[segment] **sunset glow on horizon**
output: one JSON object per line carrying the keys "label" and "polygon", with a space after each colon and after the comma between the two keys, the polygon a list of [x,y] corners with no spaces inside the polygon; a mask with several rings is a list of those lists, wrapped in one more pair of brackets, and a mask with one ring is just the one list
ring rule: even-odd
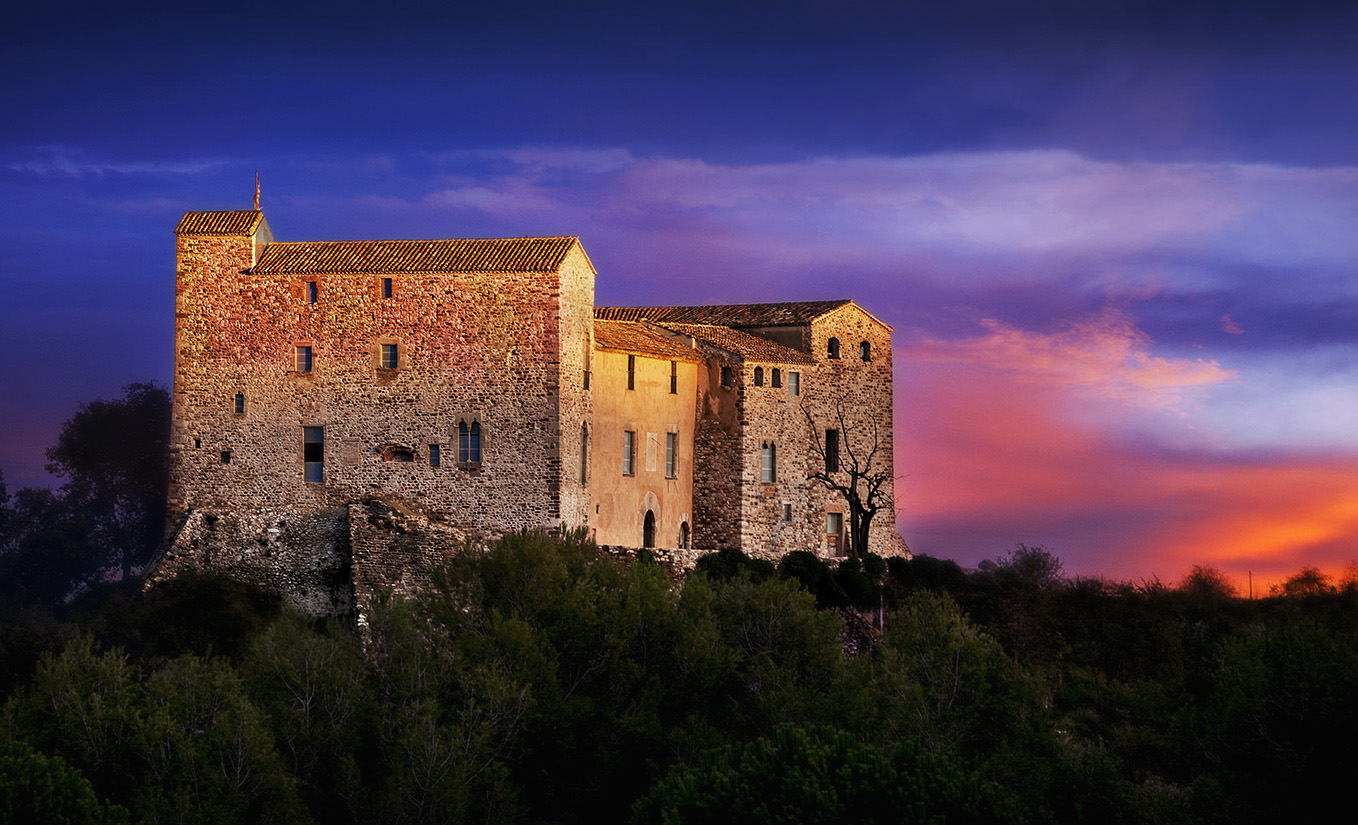
{"label": "sunset glow on horizon", "polygon": [[1258,595],[1308,564],[1338,578],[1358,555],[1358,106],[1358,9],[1281,3],[1100,3],[796,4],[516,4],[501,9],[413,2],[408,9],[247,3],[229,17],[154,2],[132,11],[61,2],[18,9],[0,40],[15,82],[0,92],[9,121],[0,142],[0,343],[21,357],[0,361],[0,471],[8,488],[51,484],[42,454],[80,402],[117,396],[131,381],[169,381],[173,356],[173,227],[185,210],[249,209],[259,169],[263,209],[278,240],[576,235],[598,268],[597,305],[703,304],[850,298],[893,327],[899,527],[913,550],[972,566],[1023,544],[1044,546],[1064,561],[1066,574],[1177,583],[1194,564],[1215,566]]}

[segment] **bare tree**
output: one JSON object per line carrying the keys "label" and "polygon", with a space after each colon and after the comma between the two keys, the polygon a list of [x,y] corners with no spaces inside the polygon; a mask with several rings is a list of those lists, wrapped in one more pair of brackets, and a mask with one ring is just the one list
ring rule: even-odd
{"label": "bare tree", "polygon": [[832,419],[823,430],[803,403],[801,408],[807,422],[814,465],[808,468],[807,478],[840,495],[848,505],[850,518],[850,552],[860,556],[867,551],[871,521],[878,512],[893,507],[891,466],[876,418],[846,409],[845,397],[841,395],[834,400]]}

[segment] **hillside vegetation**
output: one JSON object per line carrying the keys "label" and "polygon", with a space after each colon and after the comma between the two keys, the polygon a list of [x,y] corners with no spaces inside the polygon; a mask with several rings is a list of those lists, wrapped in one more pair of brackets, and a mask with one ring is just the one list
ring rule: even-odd
{"label": "hillside vegetation", "polygon": [[[834,572],[810,554],[792,554],[777,568],[728,551],[707,558],[681,589],[647,558],[627,568],[599,555],[583,536],[528,533],[450,560],[418,600],[378,599],[361,629],[309,620],[238,584],[218,579],[179,580],[148,597],[108,591],[70,604],[63,621],[34,610],[11,611],[0,628],[0,821],[421,823],[470,822],[1302,822],[1338,803],[1358,718],[1358,591],[1300,573],[1292,591],[1259,601],[1239,600],[1212,570],[1198,570],[1178,587],[1063,578],[1057,558],[1026,546],[972,574],[937,559],[850,561]],[[844,654],[844,616],[851,605],[887,627],[858,656]]]}

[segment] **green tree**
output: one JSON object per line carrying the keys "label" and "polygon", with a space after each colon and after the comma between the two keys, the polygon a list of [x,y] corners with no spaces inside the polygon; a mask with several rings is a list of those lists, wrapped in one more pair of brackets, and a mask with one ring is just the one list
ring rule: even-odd
{"label": "green tree", "polygon": [[64,424],[56,445],[47,450],[47,472],[65,480],[61,490],[65,505],[88,516],[89,530],[88,540],[98,570],[128,578],[147,564],[163,533],[168,480],[170,397],[166,389],[153,383],[133,383],[124,388],[124,397],[110,401],[98,400],[82,404],[76,414]]}
{"label": "green tree", "polygon": [[923,756],[908,744],[882,749],[836,729],[816,728],[781,728],[769,736],[746,744],[733,744],[708,753],[691,766],[677,766],[635,805],[632,822],[670,825],[700,825],[704,823],[899,823],[904,822],[953,823],[1003,823],[1024,821],[1013,802],[952,762]]}
{"label": "green tree", "polygon": [[0,821],[12,825],[118,825],[128,822],[128,812],[120,806],[102,804],[97,797],[89,781],[59,757],[49,757],[34,751],[23,743],[14,742],[0,748]]}

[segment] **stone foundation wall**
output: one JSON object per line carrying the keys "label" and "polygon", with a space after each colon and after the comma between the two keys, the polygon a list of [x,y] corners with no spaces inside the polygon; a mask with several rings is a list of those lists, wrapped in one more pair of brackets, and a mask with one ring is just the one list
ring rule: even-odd
{"label": "stone foundation wall", "polygon": [[218,573],[280,595],[286,603],[312,615],[351,619],[355,610],[347,510],[343,508],[286,508],[222,514],[191,511],[148,577],[148,587],[186,573]]}

